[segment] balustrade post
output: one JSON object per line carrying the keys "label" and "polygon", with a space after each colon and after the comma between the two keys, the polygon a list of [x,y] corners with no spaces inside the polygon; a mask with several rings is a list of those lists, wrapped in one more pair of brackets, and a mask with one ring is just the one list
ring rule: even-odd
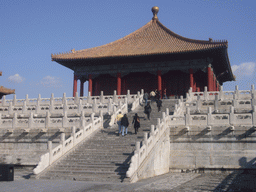
{"label": "balustrade post", "polygon": [[111,98],[107,99],[109,100],[108,105],[108,113],[110,114],[111,113],[113,109],[112,104],[112,99]]}
{"label": "balustrade post", "polygon": [[150,132],[150,136],[154,136],[154,130],[155,126],[153,125],[151,125]]}
{"label": "balustrade post", "polygon": [[17,128],[17,122],[18,124],[17,119],[18,121],[17,117],[17,114],[16,111],[13,115],[12,127],[13,129]]}
{"label": "balustrade post", "polygon": [[186,97],[187,101],[190,101],[191,100],[188,93],[186,93]]}
{"label": "balustrade post", "polygon": [[83,115],[85,115],[83,110],[82,112],[81,110],[80,123],[81,127],[84,128],[85,126],[85,116]]}
{"label": "balustrade post", "polygon": [[141,95],[144,95],[144,89],[141,89]]}
{"label": "balustrade post", "polygon": [[14,107],[17,103],[16,96],[16,95],[17,94],[13,95],[13,101],[12,102]]}
{"label": "balustrade post", "polygon": [[67,99],[66,97],[66,93],[63,93],[62,102],[62,104],[66,104],[65,103]]}
{"label": "balustrade post", "polygon": [[74,99],[74,104],[79,104],[79,100],[80,100],[78,95],[78,91],[77,93],[76,91]]}
{"label": "balustrade post", "polygon": [[162,112],[162,118],[164,121],[166,117],[165,114],[166,116],[165,112]]}
{"label": "balustrade post", "polygon": [[67,100],[65,100],[64,103],[63,110],[63,114],[66,112],[68,112]]}
{"label": "balustrade post", "polygon": [[140,92],[138,90],[137,92],[137,96],[139,99],[140,95]]}
{"label": "balustrade post", "polygon": [[253,83],[251,86],[251,92],[250,90],[251,94],[251,95],[255,94],[255,90],[254,85]]}
{"label": "balustrade post", "polygon": [[225,99],[224,97],[223,86],[220,86],[219,97],[219,98],[221,101]]}
{"label": "balustrade post", "polygon": [[252,109],[254,105],[255,107],[256,103],[256,94],[254,93],[252,93],[251,96],[252,100],[251,98],[251,101]]}
{"label": "balustrade post", "polygon": [[144,132],[143,139],[143,144],[146,145],[146,152],[147,150],[147,145],[148,133],[146,132]]}
{"label": "balustrade post", "polygon": [[78,106],[78,112],[80,115],[82,110],[83,112],[82,100],[80,100]]}
{"label": "balustrade post", "polygon": [[176,104],[175,103],[174,114],[177,115],[178,109],[178,105]]}
{"label": "balustrade post", "polygon": [[126,95],[128,102],[131,102],[130,90],[127,90],[127,97]]}
{"label": "balustrade post", "polygon": [[117,99],[116,90],[114,90],[113,101],[115,103],[117,103]]}
{"label": "balustrade post", "polygon": [[13,109],[12,102],[10,102],[9,105],[8,110],[8,114],[11,115],[13,114]]}
{"label": "balustrade post", "polygon": [[96,102],[96,98],[95,98],[92,105],[92,109],[93,113],[97,113],[98,109],[97,103]]}
{"label": "balustrade post", "polygon": [[190,125],[190,108],[188,107],[186,108],[185,121],[185,125]]}
{"label": "balustrade post", "polygon": [[215,95],[214,106],[214,111],[217,112],[219,111],[219,99],[218,95]]}
{"label": "balustrade post", "polygon": [[160,126],[161,122],[160,118],[157,118],[157,127],[160,131]]}
{"label": "balustrade post", "polygon": [[234,107],[232,106],[230,106],[230,125],[232,125],[236,124],[234,112]]}
{"label": "balustrade post", "polygon": [[2,113],[0,113],[0,128],[2,128]]}
{"label": "balustrade post", "polygon": [[254,127],[256,126],[256,106],[253,106],[252,118],[252,122]]}
{"label": "balustrade post", "polygon": [[72,126],[71,129],[71,133],[73,138],[73,142],[75,140],[76,126]]}
{"label": "balustrade post", "polygon": [[46,114],[45,124],[45,128],[49,128],[50,124],[50,112],[47,111]]}
{"label": "balustrade post", "polygon": [[238,100],[234,99],[233,101],[232,99],[232,105],[234,108],[238,108],[238,104],[239,104]]}
{"label": "balustrade post", "polygon": [[65,133],[63,132],[59,135],[61,135],[61,139],[60,143],[63,145],[64,145],[65,139]]}
{"label": "balustrade post", "polygon": [[64,113],[62,119],[62,127],[64,128],[68,127],[68,122],[67,111],[64,111]]}
{"label": "balustrade post", "polygon": [[[40,112],[40,108],[41,110],[40,105],[40,101],[41,100],[37,99],[36,112],[36,114],[39,114]],[[39,93],[39,95],[40,95],[40,94]],[[25,101],[24,102],[25,104]]]}
{"label": "balustrade post", "polygon": [[92,125],[93,129],[94,127],[94,119],[95,113],[92,113],[90,117]]}
{"label": "balustrade post", "polygon": [[6,104],[6,98],[5,94],[2,98],[2,106],[5,106]]}
{"label": "balustrade post", "polygon": [[88,92],[87,103],[91,104],[92,102],[91,92]]}
{"label": "balustrade post", "polygon": [[210,107],[208,107],[207,121],[207,125],[212,125],[212,121],[213,123],[212,118],[212,108]]}
{"label": "balustrade post", "polygon": [[162,118],[164,129],[162,130],[165,130],[167,125],[166,124],[166,119],[165,112],[162,112]]}
{"label": "balustrade post", "polygon": [[207,85],[206,87],[205,85],[204,90],[204,100],[207,101],[208,99],[208,98]]}
{"label": "balustrade post", "polygon": [[236,85],[235,88],[235,92],[234,96],[235,98],[234,99],[238,100],[239,98],[239,94],[238,85]]}
{"label": "balustrade post", "polygon": [[139,153],[140,147],[140,141],[137,141],[135,145],[135,153]]}
{"label": "balustrade post", "polygon": [[116,105],[114,105],[113,108],[114,114],[115,114],[117,110]]}
{"label": "balustrade post", "polygon": [[28,94],[26,94],[25,100],[28,105],[29,103]]}
{"label": "balustrade post", "polygon": [[100,119],[101,123],[101,127],[103,128],[103,111],[101,110],[100,109],[99,116],[101,120]]}
{"label": "balustrade post", "polygon": [[104,103],[104,98],[103,91],[101,91],[100,99],[100,103]]}
{"label": "balustrade post", "polygon": [[200,110],[202,106],[202,100],[201,102],[200,96],[197,97],[196,106],[196,111],[199,112],[200,112]]}
{"label": "balustrade post", "polygon": [[33,128],[34,124],[34,122],[33,113],[31,112],[29,117],[28,124],[28,128]]}
{"label": "balustrade post", "polygon": [[128,113],[128,101],[126,97],[124,102],[125,106],[126,104],[125,113]]}
{"label": "balustrade post", "polygon": [[54,95],[55,94],[51,93],[50,104],[49,109],[50,113],[53,113],[54,109]]}
{"label": "balustrade post", "polygon": [[169,112],[169,108],[166,108],[166,116],[168,117],[170,113]]}
{"label": "balustrade post", "polygon": [[41,94],[38,94],[37,103],[37,105],[41,105]]}
{"label": "balustrade post", "polygon": [[49,152],[49,165],[53,164],[52,163],[52,157],[53,159],[52,152],[52,141],[48,141],[47,144],[47,148]]}
{"label": "balustrade post", "polygon": [[26,101],[23,102],[22,113],[25,114],[27,113],[27,108]]}

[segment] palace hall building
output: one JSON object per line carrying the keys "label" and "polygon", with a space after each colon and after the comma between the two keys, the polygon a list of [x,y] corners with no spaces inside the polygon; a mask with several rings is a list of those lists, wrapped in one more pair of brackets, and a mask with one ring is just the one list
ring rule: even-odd
{"label": "palace hall building", "polygon": [[118,95],[126,94],[128,89],[132,95],[143,88],[146,93],[157,89],[162,93],[166,88],[167,96],[180,95],[185,95],[191,86],[193,92],[202,91],[206,85],[209,91],[218,91],[220,85],[227,81],[231,81],[235,80],[230,64],[227,51],[228,45],[228,41],[213,41],[212,39],[206,40],[196,40],[183,37],[173,32],[164,26],[159,20],[157,16],[159,7],[152,7],[153,17],[147,24],[134,32],[116,41],[98,47],[68,52],[70,53],[56,54],[52,55],[52,60],[74,71],[74,79],[73,96],[77,91],[77,81],[80,80],[80,96],[83,96],[83,89],[85,80],[89,83],[88,89],[92,96],[99,95],[102,90],[105,95],[112,95],[115,89]]}

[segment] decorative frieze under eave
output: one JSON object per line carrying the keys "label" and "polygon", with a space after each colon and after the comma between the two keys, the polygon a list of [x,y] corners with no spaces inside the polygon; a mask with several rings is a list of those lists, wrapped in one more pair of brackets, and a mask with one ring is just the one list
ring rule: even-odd
{"label": "decorative frieze under eave", "polygon": [[133,63],[129,65],[125,64],[100,65],[94,66],[86,66],[76,67],[75,71],[74,71],[77,76],[80,77],[85,77],[85,79],[88,79],[89,74],[93,75],[93,79],[94,78],[101,74],[108,74],[116,76],[117,73],[126,74],[132,73],[135,72],[148,72],[157,75],[157,71],[160,70],[162,71],[162,75],[168,72],[169,71],[179,70],[185,72],[185,73],[189,73],[188,69],[193,69],[194,73],[198,70],[200,70],[204,71],[212,60],[208,58],[209,59],[197,59],[191,60],[169,61],[160,62],[140,63]]}

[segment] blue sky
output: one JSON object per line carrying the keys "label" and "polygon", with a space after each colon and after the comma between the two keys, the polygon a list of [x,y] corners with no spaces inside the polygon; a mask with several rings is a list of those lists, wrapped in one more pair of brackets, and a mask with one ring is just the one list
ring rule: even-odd
{"label": "blue sky", "polygon": [[[214,40],[228,40],[229,45],[228,50],[229,58],[233,71],[237,78],[237,82],[228,82],[224,84],[224,90],[234,90],[235,84],[242,90],[250,89],[251,84],[256,84],[256,40],[255,36],[256,28],[256,5],[253,0],[156,0],[128,0],[124,1],[118,0],[35,0],[0,0],[0,71],[4,72],[0,80],[0,86],[15,89],[17,98],[22,100],[27,93],[30,98],[37,98],[39,93],[44,98],[50,97],[51,93],[56,97],[61,97],[65,91],[68,96],[72,96],[73,84],[73,71],[51,61],[51,54],[70,51],[72,49],[79,50],[98,46],[109,43],[125,36],[138,29],[151,20],[152,16],[151,7],[159,6],[158,18],[161,23],[174,32],[182,36],[193,39],[206,40],[210,37]],[[89,85],[85,84],[85,95],[87,95]],[[14,96],[7,96],[8,100]]]}

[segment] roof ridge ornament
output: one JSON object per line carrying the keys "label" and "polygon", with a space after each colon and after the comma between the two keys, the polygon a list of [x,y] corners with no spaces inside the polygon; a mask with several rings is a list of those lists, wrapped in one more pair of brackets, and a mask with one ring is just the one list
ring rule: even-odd
{"label": "roof ridge ornament", "polygon": [[153,16],[152,20],[158,20],[157,14],[159,10],[159,7],[155,6],[154,7],[153,6],[151,10],[153,14]]}

